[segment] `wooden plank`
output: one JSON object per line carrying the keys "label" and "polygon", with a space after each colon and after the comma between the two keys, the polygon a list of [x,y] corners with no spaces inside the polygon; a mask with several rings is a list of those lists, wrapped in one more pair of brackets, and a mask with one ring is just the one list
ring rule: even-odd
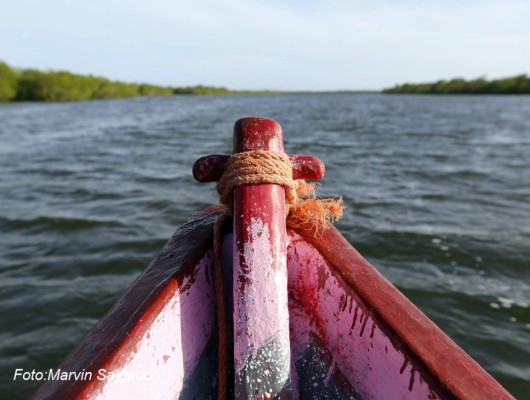
{"label": "wooden plank", "polygon": [[[147,336],[148,332],[161,314],[170,312],[166,306],[186,292],[193,287],[193,275],[200,260],[211,246],[213,234],[213,223],[220,213],[218,209],[213,209],[194,218],[180,228],[143,273],[132,285],[107,314],[88,334],[83,340],[54,371],[60,370],[69,373],[91,373],[92,379],[49,380],[41,385],[31,397],[33,399],[55,399],[94,398],[108,381],[98,381],[99,370],[104,369],[108,372],[119,369],[133,358]],[[188,330],[194,327],[183,327],[181,332],[163,332],[165,326],[161,324],[158,330],[163,334],[172,334],[173,338],[188,339],[194,334]],[[204,297],[208,294],[204,291],[196,295],[203,305],[200,311],[203,315],[211,314],[212,325],[214,321],[214,307],[205,307]],[[202,351],[204,341],[196,344],[193,340],[186,344],[186,351]],[[159,382],[158,384],[170,386],[173,382]],[[161,357],[165,354],[153,354],[154,357]],[[216,365],[210,373],[216,374]],[[209,383],[215,376],[208,378]],[[186,356],[182,354],[182,361]]]}
{"label": "wooden plank", "polygon": [[509,393],[473,359],[449,337],[367,261],[362,256],[332,225],[328,223],[328,227],[323,233],[322,237],[314,238],[310,227],[296,230],[306,241],[312,244],[362,300],[366,304],[384,321],[395,334],[426,367],[432,374],[456,399],[481,400],[487,399],[504,400],[514,399]]}

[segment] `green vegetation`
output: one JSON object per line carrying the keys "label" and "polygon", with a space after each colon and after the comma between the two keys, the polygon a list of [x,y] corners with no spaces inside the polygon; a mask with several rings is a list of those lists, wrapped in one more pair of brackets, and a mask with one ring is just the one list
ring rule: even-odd
{"label": "green vegetation", "polygon": [[368,94],[381,93],[381,91],[379,90],[359,89],[361,90],[342,89],[344,90],[306,90],[292,91],[287,93],[294,94]]}
{"label": "green vegetation", "polygon": [[43,72],[35,70],[24,70],[19,73],[17,84],[17,91],[16,100],[25,101],[29,100],[34,101],[63,101],[118,98],[131,97],[147,95],[172,95],[172,89],[142,84],[133,84],[113,81],[100,77],[78,75],[62,71],[57,71]]}
{"label": "green vegetation", "polygon": [[425,94],[530,94],[530,77],[524,74],[518,76],[487,81],[486,79],[482,78],[467,81],[463,79],[453,79],[449,81],[441,80],[434,83],[410,84],[396,85],[395,87],[383,90],[384,93]]}
{"label": "green vegetation", "polygon": [[0,102],[11,101],[16,97],[17,89],[17,85],[16,72],[5,63],[0,61]]}
{"label": "green vegetation", "polygon": [[33,69],[16,70],[0,60],[0,102],[13,101],[68,101],[102,99],[110,99],[143,96],[167,96],[175,94],[198,95],[252,94],[276,94],[280,92],[264,91],[235,91],[220,87],[203,86],[203,85],[174,88],[145,84],[127,83],[90,75],[86,76],[63,71],[41,71]]}
{"label": "green vegetation", "polygon": [[169,88],[145,84],[135,84],[109,80],[102,77],[80,75],[64,71],[41,71],[33,69],[17,70],[10,67],[5,63],[0,61],[0,102],[11,101],[65,101],[119,98],[141,96],[165,96],[173,94],[173,89]]}
{"label": "green vegetation", "polygon": [[195,86],[191,86],[176,88],[173,91],[174,94],[195,95],[226,95],[239,94],[237,95],[246,94],[257,94],[261,95],[272,94],[279,94],[282,92],[276,91],[272,91],[264,90],[260,91],[240,90],[233,90],[222,87],[216,87],[208,86],[199,85]]}

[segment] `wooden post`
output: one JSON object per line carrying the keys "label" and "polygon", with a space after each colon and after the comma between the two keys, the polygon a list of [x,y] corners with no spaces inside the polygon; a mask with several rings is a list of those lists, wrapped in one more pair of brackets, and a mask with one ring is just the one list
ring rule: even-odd
{"label": "wooden post", "polygon": [[[290,368],[289,313],[287,306],[287,235],[285,225],[285,189],[281,186],[270,184],[236,187],[234,194],[234,336],[235,398],[239,399],[290,398],[291,389]],[[234,130],[234,153],[256,150],[270,150],[284,153],[282,129],[276,121],[260,118],[245,118],[237,121]]]}
{"label": "wooden post", "polygon": [[[235,240],[233,254],[234,337],[235,391],[235,399],[291,398],[289,320],[288,314],[286,254],[285,191],[282,186],[271,184],[256,185],[239,187],[234,190],[234,226]],[[234,153],[257,150],[271,150],[277,152],[284,152],[282,131],[280,125],[272,120],[260,118],[245,118],[236,122],[234,132]]]}
{"label": "wooden post", "polygon": [[[292,398],[290,370],[290,352],[286,257],[287,239],[286,229],[285,192],[284,187],[273,184],[260,184],[237,187],[234,191],[233,295],[234,347],[234,367],[235,371],[234,394],[236,399]],[[256,117],[247,117],[236,122],[234,130],[234,153],[259,150],[268,150],[284,153],[283,136],[280,125],[273,120]],[[221,179],[229,155],[211,155],[198,159],[193,168],[193,175],[199,182],[211,182]],[[315,157],[295,155],[289,155],[294,179],[304,179],[319,180],[326,172],[323,163]]]}

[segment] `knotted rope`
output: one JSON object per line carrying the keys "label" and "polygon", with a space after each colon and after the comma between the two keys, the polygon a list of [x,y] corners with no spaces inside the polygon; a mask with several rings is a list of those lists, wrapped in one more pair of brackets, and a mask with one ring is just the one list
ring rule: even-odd
{"label": "knotted rope", "polygon": [[[225,204],[232,205],[232,196],[234,188],[245,185],[253,185],[265,183],[276,184],[286,187],[286,201],[288,204],[293,203],[296,199],[296,183],[292,179],[292,171],[290,162],[287,155],[270,151],[259,150],[239,153],[232,155],[227,162],[224,173],[218,183],[217,188],[220,198],[220,203]],[[229,210],[231,213],[231,206]]]}
{"label": "knotted rope", "polygon": [[342,198],[335,199],[331,198],[316,198],[315,193],[315,184],[306,182],[302,180],[292,180],[292,167],[287,154],[263,150],[238,153],[232,155],[227,162],[224,173],[217,185],[221,203],[227,205],[227,213],[231,214],[233,209],[233,192],[234,188],[245,185],[254,185],[266,183],[281,185],[285,188],[286,199],[287,226],[294,227],[310,224],[315,235],[320,235],[325,228],[327,221],[335,221],[341,218],[344,209]]}
{"label": "knotted rope", "polygon": [[233,194],[234,188],[245,185],[254,185],[267,183],[280,185],[285,188],[286,206],[286,221],[287,225],[294,228],[303,226],[309,226],[315,236],[319,236],[324,230],[328,221],[332,222],[341,218],[344,209],[342,198],[316,198],[315,193],[315,184],[306,182],[302,180],[293,180],[291,163],[286,154],[269,151],[260,150],[233,154],[227,162],[224,173],[217,185],[221,203],[226,205],[226,213],[220,216],[214,226],[214,272],[216,299],[218,311],[218,358],[219,372],[218,379],[218,400],[225,400],[229,394],[228,378],[227,323],[223,291],[223,283],[221,263],[222,225],[226,214],[231,215],[233,211]]}

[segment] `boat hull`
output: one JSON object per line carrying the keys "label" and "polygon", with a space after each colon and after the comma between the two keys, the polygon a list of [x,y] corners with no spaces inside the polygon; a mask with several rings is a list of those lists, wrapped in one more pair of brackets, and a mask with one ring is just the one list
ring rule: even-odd
{"label": "boat hull", "polygon": [[[332,399],[508,399],[512,398],[502,387],[373,267],[331,225],[318,237],[314,237],[310,229],[289,230],[287,250],[290,374],[289,391],[295,399],[327,398]],[[36,390],[33,399],[114,399],[118,398],[195,399],[214,399],[217,395],[218,360],[217,355],[217,324],[212,253],[214,223],[221,213],[217,207],[196,216],[177,231],[161,252],[112,309],[58,368],[63,372],[88,372],[91,379],[49,380]],[[233,342],[232,232],[231,220],[227,220],[223,227],[223,266],[225,302],[229,317],[229,343]],[[270,350],[266,339],[260,348],[252,349],[256,359]],[[269,370],[258,370],[254,375],[266,387]],[[232,362],[225,366],[232,382],[231,393],[233,397],[234,366]],[[265,319],[260,324],[273,322]]]}

